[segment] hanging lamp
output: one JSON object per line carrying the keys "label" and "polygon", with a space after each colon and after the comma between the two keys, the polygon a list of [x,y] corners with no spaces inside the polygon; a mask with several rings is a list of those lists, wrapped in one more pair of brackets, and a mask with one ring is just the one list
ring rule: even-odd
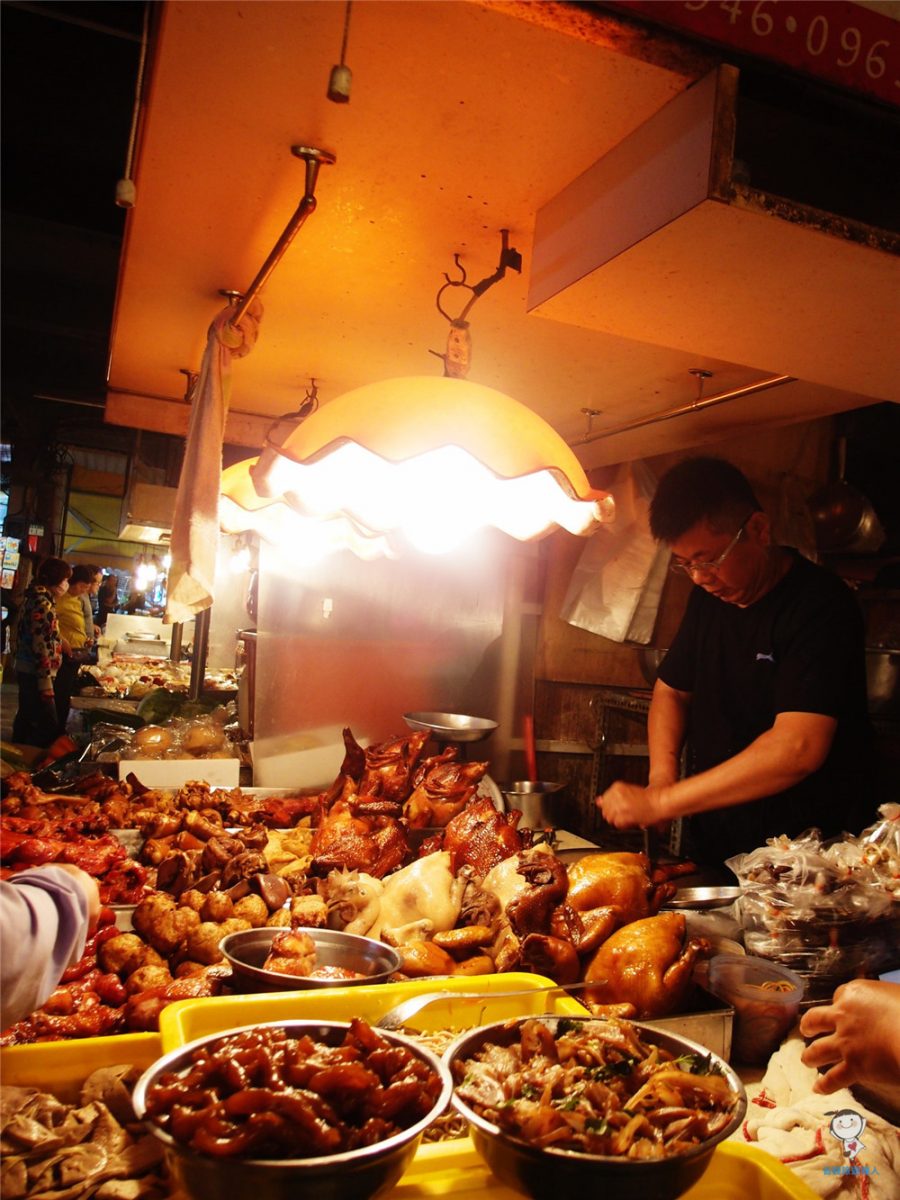
{"label": "hanging lamp", "polygon": [[[506,230],[498,270],[477,285],[468,285],[457,255],[460,280],[447,280],[438,293],[437,306],[450,325],[443,377],[418,376],[389,379],[359,387],[320,407],[295,426],[279,444],[270,437],[258,458],[231,466],[223,475],[220,514],[223,526],[229,533],[251,528],[271,542],[289,544],[293,556],[305,546],[316,555],[329,549],[348,548],[363,558],[398,555],[409,547],[427,553],[449,552],[480,528],[492,526],[519,540],[532,540],[557,527],[585,536],[615,514],[611,495],[592,488],[574,453],[553,428],[528,407],[501,392],[466,380],[471,348],[466,317],[476,299],[501,278],[509,266],[520,270],[521,257],[508,247]],[[460,286],[473,294],[459,316],[451,317],[440,304],[443,291]]]}
{"label": "hanging lamp", "polygon": [[259,458],[235,464],[223,474],[221,518],[229,533],[251,527],[271,542],[287,542],[296,548],[302,538],[312,538],[319,549],[348,548],[363,557],[400,554],[406,545],[431,554],[450,550],[480,527],[493,526],[519,540],[534,540],[558,526],[584,536],[615,515],[611,495],[592,489],[574,453],[547,423],[524,405],[498,391],[461,379],[406,376],[362,386],[326,404],[290,433],[282,445],[267,444]]}

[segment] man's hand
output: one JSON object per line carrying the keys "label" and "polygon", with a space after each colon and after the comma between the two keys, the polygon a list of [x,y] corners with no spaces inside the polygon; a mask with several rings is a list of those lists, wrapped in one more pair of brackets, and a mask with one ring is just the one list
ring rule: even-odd
{"label": "man's hand", "polygon": [[646,828],[666,820],[666,816],[661,810],[662,788],[655,786],[643,787],[617,780],[595,801],[605,820],[614,827],[624,829],[637,827]]}

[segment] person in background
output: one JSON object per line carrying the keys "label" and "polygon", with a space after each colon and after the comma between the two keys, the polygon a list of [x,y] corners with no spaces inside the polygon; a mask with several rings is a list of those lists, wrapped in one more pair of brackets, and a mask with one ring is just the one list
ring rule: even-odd
{"label": "person in background", "polygon": [[828,1069],[820,1075],[814,1087],[817,1093],[828,1094],[857,1083],[876,1089],[886,1086],[900,1087],[900,983],[877,980],[855,979],[839,986],[834,993],[831,1004],[810,1007],[802,1016],[799,1029],[802,1036],[815,1039],[803,1050],[802,1061],[808,1066]]}
{"label": "person in background", "polygon": [[[618,828],[645,827],[691,814],[687,852],[699,862],[721,866],[731,856],[763,846],[769,838],[817,827],[826,838],[846,830],[857,832],[872,818],[866,775],[872,768],[873,734],[867,712],[863,618],[852,591],[838,576],[773,542],[769,521],[745,476],[732,464],[713,457],[694,457],[677,464],[662,477],[650,507],[652,536],[672,548],[672,569],[687,574],[694,584],[680,628],[658,671],[648,716],[649,786],[616,782],[596,801],[607,821]],[[687,777],[680,778],[681,754],[687,746]]]}
{"label": "person in background", "polygon": [[93,621],[86,626],[83,601],[88,599],[94,576],[94,568],[78,563],[72,570],[67,593],[58,600],[56,604],[63,654],[62,660],[55,679],[54,688],[60,730],[65,731],[70,709],[72,692],[80,666],[87,660],[90,645],[88,630],[93,631]]}
{"label": "person in background", "polygon": [[56,600],[67,591],[71,567],[60,558],[47,558],[38,566],[33,582],[27,589],[17,619],[15,641],[15,665],[18,687],[18,706],[13,725],[13,742],[48,747],[60,730],[54,692],[54,681],[61,662],[62,648],[55,605]]}
{"label": "person in background", "polygon": [[0,935],[2,942],[0,961],[0,1028],[5,1029],[43,1005],[56,987],[66,968],[82,956],[88,934],[96,924],[101,909],[97,882],[82,869],[70,864],[53,864],[24,870],[0,882]]}
{"label": "person in background", "polygon": [[100,626],[95,622],[95,617],[98,607],[97,599],[102,578],[102,574],[99,566],[92,564],[86,568],[90,575],[90,584],[87,592],[82,595],[81,600],[84,613],[85,627],[88,645],[93,647],[101,632]]}
{"label": "person in background", "polygon": [[105,627],[109,614],[116,611],[118,600],[118,581],[115,573],[104,575],[97,594],[98,606],[97,622],[102,631]]}

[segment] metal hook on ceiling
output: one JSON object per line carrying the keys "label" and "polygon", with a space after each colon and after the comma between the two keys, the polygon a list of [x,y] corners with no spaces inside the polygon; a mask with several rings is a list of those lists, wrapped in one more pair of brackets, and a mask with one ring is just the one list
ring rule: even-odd
{"label": "metal hook on ceiling", "polygon": [[[501,252],[497,268],[493,273],[474,285],[467,284],[467,274],[462,264],[458,253],[454,253],[454,262],[461,276],[459,280],[452,280],[447,272],[443,272],[445,282],[438,291],[436,299],[436,308],[449,323],[464,326],[469,312],[477,299],[504,277],[508,268],[521,273],[522,259],[521,253],[509,246],[509,229],[501,229]],[[471,296],[458,316],[454,318],[445,310],[441,303],[442,294],[449,288],[464,288],[471,292]]]}

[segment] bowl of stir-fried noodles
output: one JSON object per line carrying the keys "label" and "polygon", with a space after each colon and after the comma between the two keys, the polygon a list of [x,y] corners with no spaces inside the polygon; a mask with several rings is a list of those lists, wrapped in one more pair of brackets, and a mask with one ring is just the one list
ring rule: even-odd
{"label": "bowl of stir-fried noodles", "polygon": [[470,1030],[456,1039],[443,1055],[454,1081],[453,1105],[468,1122],[476,1149],[500,1181],[538,1200],[557,1197],[569,1188],[593,1195],[598,1186],[618,1200],[673,1200],[691,1187],[707,1168],[716,1145],[737,1129],[746,1111],[746,1094],[739,1078],[724,1060],[691,1040],[640,1024],[613,1018],[545,1016],[515,1019]]}

